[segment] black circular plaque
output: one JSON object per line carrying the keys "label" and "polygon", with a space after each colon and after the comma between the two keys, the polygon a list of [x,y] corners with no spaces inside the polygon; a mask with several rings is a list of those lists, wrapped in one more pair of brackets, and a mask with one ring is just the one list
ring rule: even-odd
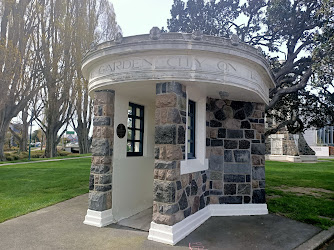
{"label": "black circular plaque", "polygon": [[116,132],[118,137],[121,138],[123,138],[125,136],[126,132],[126,128],[123,124],[119,124],[117,127],[117,128]]}

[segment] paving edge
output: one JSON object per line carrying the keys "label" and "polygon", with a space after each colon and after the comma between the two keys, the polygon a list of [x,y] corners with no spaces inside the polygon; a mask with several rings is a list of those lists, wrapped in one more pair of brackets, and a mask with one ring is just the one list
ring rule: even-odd
{"label": "paving edge", "polygon": [[320,232],[307,241],[303,243],[293,250],[312,250],[317,249],[330,240],[334,237],[334,225],[327,230],[324,230]]}

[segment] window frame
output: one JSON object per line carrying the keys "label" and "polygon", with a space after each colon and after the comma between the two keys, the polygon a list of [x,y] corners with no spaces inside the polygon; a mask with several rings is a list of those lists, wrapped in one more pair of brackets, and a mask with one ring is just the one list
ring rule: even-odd
{"label": "window frame", "polygon": [[[131,143],[131,147],[133,151],[127,151],[127,156],[143,156],[144,133],[144,106],[130,102],[129,103],[128,112],[130,109],[129,110],[130,106],[132,109],[132,113],[131,115],[128,113],[127,119],[131,118],[132,120],[132,125],[131,127],[127,126],[128,132],[130,129],[131,133],[131,139],[128,138],[128,133],[127,136],[127,146],[129,142]],[[135,133],[136,131],[140,131],[140,136],[139,140],[135,140]],[[139,141],[139,152],[134,152],[135,148],[135,143]],[[139,128],[136,128],[135,123],[136,125],[136,120],[140,120],[140,124]],[[140,112],[139,116],[136,115],[136,109],[139,108]]]}
{"label": "window frame", "polygon": [[190,124],[188,124],[187,125],[187,136],[188,134],[188,130],[190,130],[190,138],[187,138],[187,145],[189,145],[187,152],[187,159],[196,159],[196,102],[192,101],[193,100],[188,99],[188,115],[187,113],[188,123],[190,119]]}

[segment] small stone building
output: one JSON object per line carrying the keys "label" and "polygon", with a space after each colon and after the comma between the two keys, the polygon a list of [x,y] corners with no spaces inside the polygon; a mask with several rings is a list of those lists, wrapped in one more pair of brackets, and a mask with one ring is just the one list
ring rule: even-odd
{"label": "small stone building", "polygon": [[148,34],[129,37],[118,35],[115,41],[106,42],[93,47],[85,56],[82,69],[84,75],[89,82],[89,90],[94,100],[94,111],[91,174],[89,184],[89,206],[84,223],[100,227],[119,222],[143,211],[150,211],[149,217],[150,225],[148,239],[174,245],[212,216],[255,215],[268,213],[265,198],[265,170],[264,111],[269,99],[269,88],[275,87],[268,64],[261,51],[241,42],[234,36],[230,39],[204,35],[198,31],[192,34],[172,33],[162,33],[155,27]]}

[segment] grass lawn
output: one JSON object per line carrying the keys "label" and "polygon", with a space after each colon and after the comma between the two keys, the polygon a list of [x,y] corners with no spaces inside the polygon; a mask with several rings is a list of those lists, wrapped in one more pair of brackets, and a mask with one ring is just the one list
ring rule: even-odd
{"label": "grass lawn", "polygon": [[1,189],[0,196],[0,222],[31,212],[88,192],[89,174],[91,161],[90,157],[70,160],[51,162],[46,162],[16,165],[0,166],[0,185]]}
{"label": "grass lawn", "polygon": [[327,160],[316,163],[288,163],[269,161],[266,162],[266,183],[267,203],[270,212],[275,213],[300,221],[318,226],[324,229],[334,225],[334,160]]}

